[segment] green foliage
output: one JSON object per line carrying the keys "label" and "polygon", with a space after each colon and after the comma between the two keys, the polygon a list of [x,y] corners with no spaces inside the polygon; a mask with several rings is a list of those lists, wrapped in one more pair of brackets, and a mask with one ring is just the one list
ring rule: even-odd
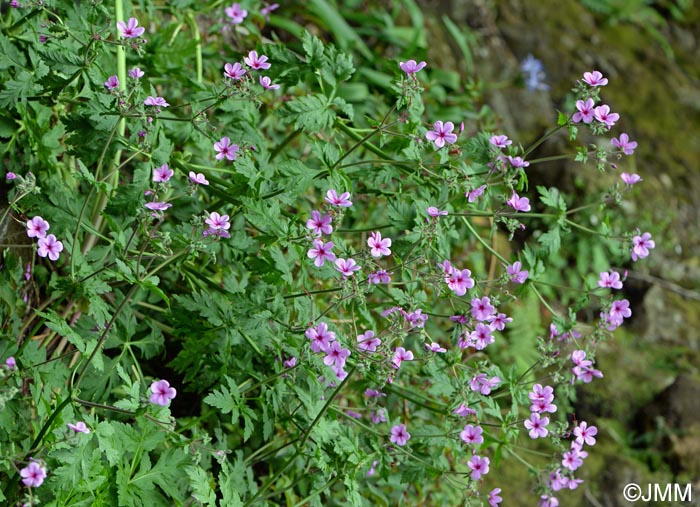
{"label": "green foliage", "polygon": [[[0,40],[0,150],[15,179],[7,178],[7,202],[1,202],[0,359],[15,358],[17,367],[0,366],[0,500],[10,505],[205,506],[304,505],[484,504],[467,463],[471,453],[499,460],[517,452],[521,419],[529,414],[527,393],[537,370],[564,386],[570,365],[553,342],[542,339],[551,320],[565,333],[576,330],[577,316],[609,307],[612,298],[589,275],[608,268],[618,224],[594,195],[583,206],[557,189],[538,186],[532,213],[516,213],[503,204],[514,191],[527,193],[527,170],[514,168],[504,157],[530,154],[520,146],[497,150],[485,126],[496,124],[477,84],[431,62],[417,74],[402,72],[397,62],[426,58],[425,16],[412,0],[385,10],[355,2],[312,1],[295,12],[273,12],[268,23],[255,2],[241,2],[249,14],[241,25],[232,26],[220,2],[140,2],[131,5],[57,1],[5,12]],[[469,341],[478,324],[471,314],[471,299],[485,297],[514,319],[487,349]],[[318,239],[308,221],[314,211],[328,218],[335,257],[355,261],[360,271],[342,274],[331,259],[318,267],[310,257]],[[443,24],[464,57],[463,76],[476,76],[475,37],[444,17]],[[519,252],[502,250],[503,224],[522,244],[521,259],[530,276],[524,285],[514,284],[506,270]],[[453,411],[462,405],[476,411],[471,422],[483,423],[485,441],[468,452],[459,436],[466,421]],[[240,80],[222,76],[224,63],[242,62],[253,48],[273,65],[264,72],[247,69]],[[55,259],[41,255],[46,238],[28,237],[26,222],[41,216],[63,248]],[[425,136],[437,120],[457,122],[467,121],[456,142],[441,148]],[[351,354],[343,361],[309,343],[323,322],[334,335],[340,350]],[[35,460],[49,472],[43,485],[25,485],[19,472]],[[133,17],[147,30],[142,37],[122,38],[113,20]],[[579,148],[577,159],[605,169],[608,153],[596,146]],[[391,241],[391,254],[381,257],[368,248],[378,231]],[[487,396],[471,386],[481,374],[502,379]],[[601,324],[580,340],[588,351],[608,334]],[[475,283],[460,294],[446,261]],[[374,351],[362,347],[357,337],[371,330],[381,342]],[[563,409],[551,441],[555,449],[568,427]],[[412,436],[405,444],[392,441],[391,431],[403,423]],[[349,192],[352,206],[334,205],[328,191]],[[557,124],[575,139],[579,129],[561,112]],[[238,148],[235,158],[218,147],[225,136]],[[581,232],[601,232],[603,241],[578,240]],[[464,195],[484,185],[483,195],[469,203]],[[110,91],[104,81],[116,75],[121,85]],[[125,73],[138,65],[146,74],[138,79]],[[574,300],[562,282],[586,294]],[[282,90],[261,87],[263,74]],[[160,96],[170,105],[145,105]],[[552,300],[572,305],[559,313]],[[155,170],[174,172],[159,182]],[[597,231],[587,226],[592,217],[599,218]],[[71,429],[80,420],[91,432]]]}

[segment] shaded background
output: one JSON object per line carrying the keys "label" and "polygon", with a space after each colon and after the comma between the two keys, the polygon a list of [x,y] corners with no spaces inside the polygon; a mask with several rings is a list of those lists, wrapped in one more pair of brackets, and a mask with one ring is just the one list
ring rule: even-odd
{"label": "shaded background", "polygon": [[[621,116],[613,135],[626,132],[640,144],[634,155],[620,162],[620,171],[638,172],[644,181],[625,195],[623,210],[631,225],[652,233],[658,247],[642,262],[615,267],[630,270],[623,294],[632,302],[633,319],[616,332],[615,340],[598,348],[598,364],[606,378],[581,387],[574,407],[577,419],[591,422],[600,428],[598,443],[577,475],[586,481],[577,491],[561,491],[560,506],[608,506],[631,505],[622,496],[622,488],[630,481],[645,486],[650,483],[694,483],[693,501],[682,505],[700,505],[700,378],[698,374],[700,338],[700,168],[700,9],[691,1],[660,1],[624,0],[594,1],[522,0],[428,1],[421,2],[429,24],[429,58],[438,65],[459,70],[463,78],[498,84],[485,90],[485,102],[495,109],[501,131],[525,145],[541,136],[556,120],[556,109],[571,111],[567,96],[574,82],[585,70],[598,70],[611,80],[601,96]],[[574,193],[607,188],[619,174],[601,174],[575,163],[558,161],[537,166],[530,179]],[[548,90],[530,91],[519,83],[520,65],[529,53],[543,62]],[[504,461],[492,485],[528,483],[526,468]],[[448,15],[462,31],[474,61],[470,62],[444,27],[443,15]],[[562,153],[567,133],[547,141],[535,155],[539,157]],[[523,500],[504,496],[504,500],[512,506]]]}

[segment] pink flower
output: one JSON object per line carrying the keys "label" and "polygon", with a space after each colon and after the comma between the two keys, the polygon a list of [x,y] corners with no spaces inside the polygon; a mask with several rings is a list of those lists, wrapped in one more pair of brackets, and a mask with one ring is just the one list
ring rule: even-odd
{"label": "pink flower", "polygon": [[9,180],[14,180],[18,177],[17,176],[14,172],[8,171],[6,174],[6,180],[11,181]]}
{"label": "pink flower", "polygon": [[521,168],[530,166],[529,162],[528,162],[524,160],[520,157],[516,157],[508,156],[507,158],[513,168]]}
{"label": "pink flower", "polygon": [[487,379],[487,376],[484,374],[478,374],[472,378],[470,382],[470,388],[474,391],[478,392],[485,396],[489,395],[493,389],[499,385],[501,381],[500,377],[496,376]]}
{"label": "pink flower", "polygon": [[205,219],[205,222],[211,229],[216,231],[221,230],[227,230],[231,228],[230,219],[228,215],[221,215],[217,212],[211,212],[208,218]]}
{"label": "pink flower", "polygon": [[470,270],[466,269],[460,270],[450,266],[449,269],[449,273],[445,277],[445,281],[447,284],[449,289],[453,291],[458,296],[462,296],[466,294],[467,290],[472,288],[475,286],[475,282],[471,276]]}
{"label": "pink flower", "polygon": [[483,431],[482,426],[474,426],[471,424],[466,424],[460,434],[460,438],[466,443],[471,445],[475,445],[483,443],[484,439],[482,435]]}
{"label": "pink flower", "polygon": [[637,235],[633,237],[633,247],[631,252],[631,256],[632,260],[636,262],[638,259],[647,257],[649,254],[649,249],[653,249],[655,246],[655,242],[651,238],[650,233],[646,232],[641,235]]}
{"label": "pink flower", "polygon": [[592,381],[593,377],[602,378],[603,376],[602,372],[592,367],[592,361],[587,359],[585,351],[581,350],[574,350],[571,355],[571,359],[575,366],[571,369],[578,380],[581,380],[585,383],[589,383]]}
{"label": "pink flower", "polygon": [[638,174],[634,173],[631,174],[624,172],[620,175],[623,181],[627,186],[631,186],[641,181],[642,181],[642,179]]}
{"label": "pink flower", "polygon": [[247,10],[242,9],[239,3],[233,3],[231,7],[225,8],[225,14],[230,18],[233,24],[238,24],[242,23],[244,19],[247,15]]}
{"label": "pink flower", "polygon": [[496,315],[492,315],[487,319],[492,329],[501,331],[505,328],[506,324],[511,322],[514,320],[503,313],[499,313]]}
{"label": "pink flower", "polygon": [[226,158],[232,161],[236,159],[236,155],[239,150],[239,146],[235,144],[231,144],[229,137],[222,137],[220,141],[214,143],[214,148],[217,152],[216,159],[219,160]]}
{"label": "pink flower", "polygon": [[335,206],[344,207],[348,207],[352,206],[352,202],[350,200],[350,192],[344,192],[339,196],[335,189],[331,189],[327,191],[325,200],[330,204]]}
{"label": "pink flower", "polygon": [[405,423],[404,424],[396,425],[391,428],[391,434],[390,441],[395,444],[399,446],[404,446],[411,437],[411,435],[407,432]]}
{"label": "pink flower", "polygon": [[610,129],[620,117],[619,114],[610,112],[610,107],[606,105],[602,105],[594,108],[594,115],[595,119],[604,124]]}
{"label": "pink flower", "polygon": [[487,346],[495,341],[495,339],[492,334],[493,330],[490,325],[482,323],[478,323],[475,328],[476,329],[469,334],[469,340],[476,350],[483,350]]}
{"label": "pink flower", "polygon": [[350,350],[342,348],[342,345],[338,341],[334,341],[325,349],[326,355],[324,359],[324,364],[329,366],[333,366],[337,369],[342,369],[346,362],[347,358],[350,354]]}
{"label": "pink flower", "polygon": [[371,284],[387,284],[391,282],[390,275],[394,273],[388,273],[386,270],[382,269],[376,272],[370,273],[367,281]]}
{"label": "pink flower", "polygon": [[370,415],[370,420],[371,420],[373,424],[377,424],[388,421],[387,420],[386,413],[385,409],[382,408],[376,411],[372,411]]}
{"label": "pink flower", "polygon": [[405,319],[410,324],[412,328],[423,328],[429,316],[422,314],[421,308],[416,310],[409,313],[404,313]]}
{"label": "pink flower", "polygon": [[272,64],[267,63],[268,57],[264,55],[258,56],[257,51],[250,51],[248,57],[244,57],[244,63],[254,70],[266,70],[270,68]]}
{"label": "pink flower", "polygon": [[467,464],[472,471],[471,476],[472,480],[477,481],[481,478],[482,475],[486,475],[489,471],[489,466],[490,462],[489,458],[485,457],[482,458],[477,455],[473,455],[471,459]]}
{"label": "pink flower", "polygon": [[259,82],[262,87],[269,90],[275,90],[280,88],[280,84],[272,84],[270,78],[266,76],[262,76],[259,78]]}
{"label": "pink flower", "polygon": [[541,499],[539,503],[538,502],[538,507],[558,507],[559,505],[558,499],[556,497],[545,495],[541,495]]}
{"label": "pink flower", "polygon": [[346,259],[340,258],[335,259],[335,269],[342,273],[344,277],[348,277],[353,276],[355,272],[361,269],[359,265],[356,264],[355,260],[351,258]]}
{"label": "pink flower", "polygon": [[587,422],[581,421],[577,427],[575,428],[573,432],[576,437],[576,442],[580,445],[586,444],[591,446],[595,445],[596,441],[595,436],[598,432],[597,427],[593,426],[588,426]]}
{"label": "pink flower", "polygon": [[512,281],[516,283],[521,284],[527,280],[529,273],[527,270],[522,270],[521,268],[522,266],[520,261],[517,261],[511,265],[507,267],[507,273]]}
{"label": "pink flower", "polygon": [[471,314],[473,318],[479,321],[488,321],[491,316],[495,313],[495,307],[490,303],[490,299],[487,295],[481,298],[482,299],[476,298],[471,299]]}
{"label": "pink flower", "polygon": [[49,223],[40,216],[35,216],[30,220],[26,223],[27,229],[27,233],[28,237],[33,238],[43,238],[46,236],[46,232],[50,227]]}
{"label": "pink flower", "polygon": [[513,192],[512,196],[506,203],[516,211],[529,212],[531,208],[528,197],[519,197],[517,193]]}
{"label": "pink flower", "polygon": [[429,344],[426,343],[424,346],[426,350],[431,352],[438,353],[445,353],[448,351],[438,343],[433,342]]}
{"label": "pink flower", "polygon": [[292,357],[282,362],[284,367],[289,369],[294,367],[297,363],[297,359],[296,357]]}
{"label": "pink flower", "polygon": [[175,398],[177,393],[175,388],[171,387],[167,380],[159,380],[152,383],[150,387],[152,393],[150,397],[151,403],[163,406],[168,406],[171,400]]}
{"label": "pink flower", "polygon": [[376,467],[378,463],[378,460],[374,460],[369,470],[367,471],[366,476],[366,477],[370,477],[374,475],[376,472]]}
{"label": "pink flower", "polygon": [[128,38],[135,38],[141,36],[146,29],[142,27],[138,27],[138,22],[136,18],[131,17],[126,24],[122,21],[117,22],[117,27],[120,32],[121,37]]}
{"label": "pink flower", "polygon": [[512,142],[507,136],[503,135],[494,135],[489,140],[490,144],[500,149],[506,148],[508,146],[512,144]]}
{"label": "pink flower", "polygon": [[446,216],[448,215],[448,211],[444,210],[440,210],[436,207],[430,206],[432,207],[428,207],[426,211],[428,215],[432,216],[433,217]]}
{"label": "pink flower", "polygon": [[616,137],[611,139],[611,144],[619,149],[621,149],[625,155],[631,155],[634,151],[638,145],[638,143],[634,141],[630,141],[628,136],[625,132],[620,135],[619,141]]}
{"label": "pink flower", "polygon": [[471,203],[475,202],[483,193],[487,187],[487,185],[481,185],[481,186],[465,193],[465,197],[469,198],[468,199],[468,202]]}
{"label": "pink flower", "polygon": [[550,474],[547,480],[547,486],[552,488],[553,491],[558,491],[568,486],[569,478],[561,475],[561,470],[560,468]]}
{"label": "pink flower", "polygon": [[144,76],[144,72],[138,67],[134,67],[134,68],[128,71],[128,75],[132,78],[134,79],[138,79]]}
{"label": "pink flower", "polygon": [[313,210],[312,213],[312,218],[308,219],[306,223],[306,227],[312,230],[312,233],[317,236],[324,234],[331,234],[333,229],[331,225],[332,220],[331,216],[327,215],[321,215],[319,211]]}
{"label": "pink flower", "polygon": [[279,8],[279,4],[275,3],[261,9],[260,13],[267,19],[269,20],[269,16],[271,12]]}
{"label": "pink flower", "polygon": [[104,86],[110,91],[112,91],[119,88],[119,81],[117,76],[115,75],[111,75],[107,80],[104,84]]}
{"label": "pink flower", "polygon": [[382,239],[381,233],[378,231],[371,233],[371,237],[367,241],[368,246],[371,248],[371,255],[376,258],[383,256],[387,256],[391,254],[390,245],[391,247],[392,241],[390,238],[386,238]]}
{"label": "pink flower", "polygon": [[622,284],[619,273],[614,271],[610,272],[600,272],[600,278],[598,282],[598,287],[604,288],[621,289],[623,285]]}
{"label": "pink flower", "polygon": [[574,471],[580,467],[583,463],[581,452],[575,448],[572,448],[571,450],[564,453],[562,461],[562,465],[572,471]]}
{"label": "pink flower", "polygon": [[546,437],[548,433],[546,427],[549,423],[549,417],[541,417],[539,413],[534,412],[530,414],[530,419],[525,421],[524,426],[529,430],[529,434],[530,438],[534,439]]}
{"label": "pink flower", "polygon": [[28,466],[20,470],[20,474],[23,484],[28,487],[40,487],[47,475],[46,468],[36,461],[31,460]]}
{"label": "pink flower", "polygon": [[157,108],[164,107],[169,107],[169,103],[166,102],[164,98],[158,96],[154,97],[152,96],[148,96],[144,101],[144,105],[148,106],[152,106]]}
{"label": "pink flower", "polygon": [[335,333],[328,330],[328,325],[324,322],[319,322],[317,326],[306,329],[305,335],[311,342],[311,347],[312,351],[317,353],[322,351],[325,352],[329,349],[331,342],[335,341],[336,337]]}
{"label": "pink flower", "polygon": [[554,399],[553,388],[550,386],[543,386],[540,384],[534,384],[532,392],[528,393],[528,396],[532,404],[529,411],[538,413],[545,412],[553,413],[557,411],[557,407],[552,402]]}
{"label": "pink flower", "polygon": [[149,209],[153,211],[164,211],[168,209],[172,206],[172,204],[163,202],[157,202],[153,202],[145,203],[144,206]]}
{"label": "pink flower", "polygon": [[488,498],[488,502],[490,506],[491,507],[498,507],[498,506],[502,501],[502,497],[498,496],[501,492],[501,488],[494,488],[489,494]]}
{"label": "pink flower", "polygon": [[587,363],[588,365],[592,364],[592,361],[586,359],[586,352],[583,350],[576,350],[571,353],[571,358],[573,363],[577,366],[581,366]]}
{"label": "pink flower", "polygon": [[336,255],[330,250],[335,246],[332,241],[325,243],[319,239],[314,239],[312,248],[307,252],[308,258],[314,259],[314,263],[318,268],[324,265],[325,260],[331,261],[331,262],[336,260]]}
{"label": "pink flower", "polygon": [[9,356],[5,361],[5,366],[10,370],[14,370],[16,367],[16,361],[14,357],[15,356]]}
{"label": "pink flower", "polygon": [[174,173],[174,171],[168,167],[167,163],[157,168],[154,168],[152,177],[152,181],[158,183],[164,183],[170,180]]}
{"label": "pink flower", "polygon": [[399,369],[403,361],[410,361],[414,359],[413,351],[407,350],[403,347],[397,347],[394,352],[392,360],[392,365],[395,369]]}
{"label": "pink flower", "polygon": [[582,121],[586,124],[590,124],[593,120],[594,114],[594,103],[593,99],[589,98],[585,102],[582,100],[578,100],[576,103],[576,108],[579,110],[573,115],[572,120],[574,123],[578,123]]}
{"label": "pink flower", "polygon": [[584,76],[584,82],[593,87],[604,86],[608,84],[608,79],[603,77],[602,73],[598,71],[591,72],[585,72],[583,76]]}
{"label": "pink flower", "polygon": [[451,144],[455,143],[458,135],[450,133],[454,130],[454,124],[451,122],[445,122],[443,126],[443,121],[436,121],[434,124],[434,130],[428,131],[426,134],[426,138],[430,141],[434,142],[436,148],[441,148],[445,146],[445,144]]}
{"label": "pink flower", "polygon": [[368,352],[375,352],[382,342],[378,337],[375,337],[374,331],[369,330],[364,333],[357,336],[358,348]]}
{"label": "pink flower", "polygon": [[474,409],[468,408],[466,404],[465,403],[461,403],[457,408],[453,410],[453,413],[461,417],[467,417],[470,415],[476,415],[476,411]]}
{"label": "pink flower", "polygon": [[409,60],[406,62],[400,62],[399,67],[408,75],[415,74],[426,66],[426,62],[422,61],[418,63],[414,60]]}
{"label": "pink flower", "polygon": [[195,173],[191,170],[189,173],[189,178],[194,184],[205,185],[205,186],[209,185],[209,183],[205,176],[201,173]]}
{"label": "pink flower", "polygon": [[242,68],[241,64],[237,62],[233,64],[226,63],[224,67],[225,69],[224,76],[230,78],[234,80],[239,80],[246,74],[246,70]]}
{"label": "pink flower", "polygon": [[63,246],[62,242],[57,240],[53,234],[49,234],[49,235],[38,240],[38,248],[37,252],[40,257],[46,257],[48,256],[51,261],[56,261],[59,257],[60,252],[63,251]]}
{"label": "pink flower", "polygon": [[68,428],[72,430],[76,433],[80,432],[81,433],[89,434],[90,432],[89,428],[88,428],[84,422],[80,421],[74,424],[70,423],[66,424]]}
{"label": "pink flower", "polygon": [[625,299],[614,301],[609,311],[609,318],[610,322],[618,325],[622,324],[624,318],[628,318],[631,317],[631,311],[629,308],[629,301]]}

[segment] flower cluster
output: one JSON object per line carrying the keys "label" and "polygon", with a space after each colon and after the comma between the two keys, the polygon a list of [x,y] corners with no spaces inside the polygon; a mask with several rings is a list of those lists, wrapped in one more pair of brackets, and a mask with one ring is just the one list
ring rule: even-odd
{"label": "flower cluster", "polygon": [[[239,62],[224,64],[224,77],[229,87],[235,85],[239,87],[243,87],[247,90],[250,85],[253,81],[252,74],[253,71],[267,70],[271,68],[271,64],[268,62],[268,58],[265,54],[258,55],[257,51],[251,50],[243,60],[243,65]],[[275,90],[280,88],[280,84],[274,84],[269,76],[262,75],[258,77],[258,82],[263,89],[270,90]]]}
{"label": "flower cluster", "polygon": [[46,234],[50,228],[50,224],[40,216],[35,216],[26,223],[28,237],[33,238],[37,238],[37,254],[41,257],[47,257],[52,261],[57,261],[64,248],[62,242],[58,240],[54,234]]}
{"label": "flower cluster", "polygon": [[557,411],[557,406],[552,403],[554,399],[553,388],[549,386],[543,386],[540,384],[534,384],[532,392],[528,394],[531,404],[530,410],[531,412],[530,419],[525,421],[524,425],[529,431],[530,438],[534,439],[546,437],[549,430],[545,427],[549,424],[549,417],[540,415],[546,412],[553,413]]}
{"label": "flower cluster", "polygon": [[349,349],[343,347],[340,342],[336,340],[336,334],[329,330],[326,322],[320,322],[315,326],[311,327],[306,330],[305,335],[311,342],[311,350],[316,353],[321,353],[325,354],[323,362],[332,369],[338,379],[343,380],[347,375],[345,368],[346,362],[351,353]]}
{"label": "flower cluster", "polygon": [[[606,129],[609,130],[619,120],[620,115],[612,112],[609,106],[605,104],[596,106],[593,98],[589,97],[584,100],[582,99],[577,100],[576,105],[577,110],[572,116],[573,123],[583,123],[589,126],[595,120]],[[599,71],[585,72],[583,82],[593,88],[606,85],[608,81]],[[624,134],[625,140],[621,143],[614,139],[613,144],[624,150],[626,154],[631,154],[636,147],[636,143],[627,144],[627,135]]]}
{"label": "flower cluster", "polygon": [[[593,368],[593,361],[586,359],[586,352],[583,350],[576,350],[572,352],[571,356],[574,366],[571,371],[574,375],[576,380],[580,380],[586,383],[590,383],[594,377],[599,378],[603,377],[602,371]],[[572,384],[574,380],[572,377]]]}

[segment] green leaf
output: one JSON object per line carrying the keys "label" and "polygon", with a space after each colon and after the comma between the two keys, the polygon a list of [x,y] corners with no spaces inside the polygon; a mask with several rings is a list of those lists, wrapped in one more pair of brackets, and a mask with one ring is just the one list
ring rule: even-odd
{"label": "green leaf", "polygon": [[[278,271],[282,272],[282,277],[288,284],[292,285],[294,280],[289,262],[290,258],[289,254],[285,255],[282,251],[279,245],[272,245],[268,249]],[[290,250],[289,253],[295,253],[295,250]]]}
{"label": "green leaf", "polygon": [[204,402],[209,405],[218,408],[224,414],[232,413],[231,421],[235,424],[238,422],[239,412],[239,407],[241,404],[241,396],[237,385],[233,379],[227,376],[225,378],[229,388],[223,386],[219,389],[215,390],[204,398]]}
{"label": "green leaf", "polygon": [[216,506],[216,494],[209,476],[202,468],[194,466],[187,466],[185,471],[190,480],[190,487],[192,491],[192,496],[204,506]]}
{"label": "green leaf", "polygon": [[390,202],[389,207],[387,212],[388,216],[391,221],[393,226],[400,230],[408,230],[412,228],[415,214],[413,207],[404,200],[397,200]]}
{"label": "green leaf", "polygon": [[557,125],[559,126],[563,126],[567,124],[568,122],[568,116],[562,112],[558,112]]}
{"label": "green leaf", "polygon": [[323,44],[319,38],[306,31],[302,37],[302,43],[307,59],[307,63],[314,67],[319,67],[322,61],[324,49]]}
{"label": "green leaf", "polygon": [[549,189],[543,186],[538,185],[537,189],[540,195],[540,199],[542,203],[548,206],[556,209],[562,212],[565,212],[567,207],[565,201],[563,197],[557,188],[553,187]]}
{"label": "green leaf", "polygon": [[5,70],[13,67],[22,68],[26,67],[26,59],[22,53],[12,43],[9,38],[0,32],[0,45],[2,57],[0,60],[0,70]]}
{"label": "green leaf", "polygon": [[557,226],[543,234],[538,238],[538,242],[545,248],[547,249],[549,255],[552,255],[559,251],[561,244],[560,228]]}
{"label": "green leaf", "polygon": [[36,83],[32,74],[26,71],[22,70],[18,75],[16,80],[14,79],[5,82],[5,89],[0,92],[0,107],[17,109],[17,103],[26,103],[28,97],[36,94],[42,90],[42,86]]}
{"label": "green leaf", "polygon": [[332,126],[336,116],[335,112],[329,108],[328,100],[322,95],[307,95],[295,99],[287,103],[285,107],[280,111],[282,115],[294,122],[295,128],[303,130],[308,133],[314,133],[328,130]]}

